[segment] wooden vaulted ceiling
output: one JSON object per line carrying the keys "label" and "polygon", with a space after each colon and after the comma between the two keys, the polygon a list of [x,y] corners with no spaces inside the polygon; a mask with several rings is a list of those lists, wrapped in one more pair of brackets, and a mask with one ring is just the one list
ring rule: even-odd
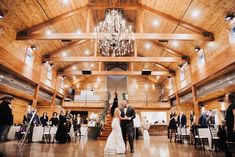
{"label": "wooden vaulted ceiling", "polygon": [[[151,57],[180,57],[184,55],[189,56],[194,55],[194,46],[202,46],[209,55],[214,55],[222,51],[228,47],[228,40],[224,31],[226,28],[226,24],[224,21],[224,15],[229,11],[234,10],[235,6],[234,0],[179,0],[169,0],[165,1],[161,0],[112,0],[112,3],[123,7],[124,18],[133,25],[135,32],[154,33],[177,33],[200,34],[200,30],[214,33],[215,41],[211,42],[199,40],[187,41],[170,40],[167,42],[160,42],[156,40],[138,40],[137,43],[138,56]],[[70,42],[62,42],[59,40],[15,40],[17,32],[27,29],[54,18],[54,19],[64,14],[69,13],[73,15],[68,18],[63,18],[57,22],[49,21],[49,25],[44,25],[38,30],[32,33],[44,33],[49,30],[53,33],[61,33],[88,32],[92,32],[97,23],[104,19],[105,7],[101,7],[110,3],[110,0],[67,0],[68,4],[64,4],[64,0],[26,0],[22,1],[14,0],[2,0],[0,3],[0,10],[7,10],[6,18],[0,21],[0,28],[4,31],[1,31],[0,46],[9,51],[23,51],[32,44],[37,46],[36,56],[42,58],[49,55],[55,57],[65,57],[65,52],[67,57],[89,56],[93,56],[94,48],[94,40],[74,40]],[[177,70],[179,62],[171,62],[169,63],[133,63],[134,70],[138,71],[144,68],[148,68],[154,71],[163,70]],[[95,71],[99,70],[98,62],[93,62],[94,66],[88,62],[64,62],[55,62],[55,67],[58,69],[64,68],[70,70],[74,65],[79,70],[90,68]],[[195,10],[199,10],[200,16],[193,18],[192,14]],[[89,11],[91,20],[89,27],[87,24]],[[162,75],[158,81],[161,82],[167,77]],[[148,50],[146,47],[146,42],[151,46]],[[155,76],[150,77],[156,80]],[[188,27],[188,25],[193,26],[195,27]],[[136,4],[139,8],[135,8]],[[129,7],[133,9],[125,9]],[[155,24],[152,23],[155,19]]]}

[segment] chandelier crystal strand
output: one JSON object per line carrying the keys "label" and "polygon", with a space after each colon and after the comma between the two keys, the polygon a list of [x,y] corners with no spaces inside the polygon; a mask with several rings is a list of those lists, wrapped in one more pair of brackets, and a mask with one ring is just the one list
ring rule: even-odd
{"label": "chandelier crystal strand", "polygon": [[129,53],[133,52],[133,48],[134,34],[132,31],[132,27],[130,25],[129,30],[126,26],[126,22],[122,17],[122,13],[117,10],[108,10],[108,11],[105,16],[105,20],[101,22],[96,26],[95,30],[95,34],[97,38],[97,43],[98,47],[101,52],[102,55],[109,56],[123,56]]}

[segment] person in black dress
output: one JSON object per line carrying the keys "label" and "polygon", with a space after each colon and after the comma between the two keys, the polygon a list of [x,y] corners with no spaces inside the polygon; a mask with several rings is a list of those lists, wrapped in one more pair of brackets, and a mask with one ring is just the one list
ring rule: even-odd
{"label": "person in black dress", "polygon": [[68,143],[71,142],[71,138],[69,132],[70,134],[70,130],[72,125],[72,121],[73,115],[71,114],[71,110],[67,110],[66,113],[65,118],[66,116],[66,125],[67,137],[67,141]]}
{"label": "person in black dress", "polygon": [[79,132],[79,136],[81,136],[81,121],[80,114],[76,115],[78,116],[74,115],[73,120],[73,124],[75,135],[76,137]]}
{"label": "person in black dress", "polygon": [[64,111],[61,111],[59,118],[59,123],[58,128],[56,134],[56,140],[59,142],[57,143],[63,144],[61,143],[66,143],[67,139],[66,123],[66,119]]}
{"label": "person in black dress", "polygon": [[48,119],[47,112],[44,112],[42,117],[40,117],[40,121],[42,126],[44,127],[47,126]]}
{"label": "person in black dress", "polygon": [[57,126],[59,122],[59,120],[57,112],[55,112],[54,111],[53,116],[50,120],[51,124],[49,125],[53,126]]}
{"label": "person in black dress", "polygon": [[195,136],[196,122],[196,118],[195,113],[192,109],[190,113],[190,143],[194,144],[195,143],[194,134]]}
{"label": "person in black dress", "polygon": [[[173,111],[170,115],[170,119],[168,129],[168,136],[170,140],[171,143],[172,140],[172,134],[176,134],[177,130],[176,119],[176,113],[174,112]],[[176,142],[176,137],[175,140]]]}
{"label": "person in black dress", "polygon": [[225,100],[229,105],[229,106],[226,111],[226,115],[225,119],[226,121],[227,131],[228,141],[235,142],[235,93],[233,92],[234,93],[230,93],[226,94],[225,99]]}

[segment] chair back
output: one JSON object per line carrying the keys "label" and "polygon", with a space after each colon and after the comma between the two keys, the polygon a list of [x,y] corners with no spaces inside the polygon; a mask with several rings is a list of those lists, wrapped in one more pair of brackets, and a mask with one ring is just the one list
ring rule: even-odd
{"label": "chair back", "polygon": [[45,126],[44,128],[43,126],[43,134],[50,134],[50,127],[49,126]]}
{"label": "chair back", "polygon": [[199,138],[210,138],[211,137],[211,133],[209,128],[198,128],[198,134]]}

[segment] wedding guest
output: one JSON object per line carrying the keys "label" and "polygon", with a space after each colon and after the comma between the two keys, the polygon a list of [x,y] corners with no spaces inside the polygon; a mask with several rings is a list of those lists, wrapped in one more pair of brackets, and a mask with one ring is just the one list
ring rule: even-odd
{"label": "wedding guest", "polygon": [[44,112],[42,117],[40,117],[40,121],[42,126],[44,127],[47,126],[48,120],[47,112]]}
{"label": "wedding guest", "polygon": [[226,115],[225,119],[226,121],[227,131],[228,141],[235,142],[235,92],[230,93],[226,94],[225,99],[225,100],[229,105],[229,106],[226,111]]}
{"label": "wedding guest", "polygon": [[185,114],[182,112],[184,111],[180,111],[180,115],[178,116],[177,121],[178,127],[183,128],[181,127],[185,128],[187,123],[187,118]]}
{"label": "wedding guest", "polygon": [[207,122],[207,115],[206,111],[204,111],[199,118],[198,123],[198,127],[203,128],[207,128],[208,127]]}
{"label": "wedding guest", "polygon": [[[172,140],[172,134],[175,134],[176,135],[177,129],[176,114],[173,110],[172,113],[170,115],[170,119],[168,129],[168,138],[170,139],[170,143]],[[176,137],[175,138],[175,143],[176,141]]]}
{"label": "wedding guest", "polygon": [[73,124],[75,135],[76,137],[79,132],[79,136],[81,136],[81,121],[80,114],[76,114],[78,115],[74,117]]}
{"label": "wedding guest", "polygon": [[61,111],[60,115],[59,116],[59,123],[58,128],[56,134],[56,140],[59,142],[57,143],[63,144],[61,143],[66,143],[67,139],[66,123],[66,117],[64,111]]}
{"label": "wedding guest", "polygon": [[69,132],[70,134],[70,130],[72,125],[72,121],[73,115],[71,114],[71,110],[67,110],[66,113],[65,118],[66,116],[66,125],[67,139],[68,142],[71,142],[71,138]]}
{"label": "wedding guest", "polygon": [[58,113],[56,112],[54,112],[51,119],[50,118],[51,126],[57,126],[59,122]]}
{"label": "wedding guest", "polygon": [[2,142],[6,141],[6,137],[8,132],[11,125],[13,125],[13,116],[11,106],[12,99],[13,100],[15,99],[10,95],[5,95],[0,98],[1,102],[2,101],[0,105],[0,142]]}
{"label": "wedding guest", "polygon": [[193,144],[194,144],[195,140],[194,138],[196,126],[196,118],[195,113],[192,109],[190,113],[190,143]]}

